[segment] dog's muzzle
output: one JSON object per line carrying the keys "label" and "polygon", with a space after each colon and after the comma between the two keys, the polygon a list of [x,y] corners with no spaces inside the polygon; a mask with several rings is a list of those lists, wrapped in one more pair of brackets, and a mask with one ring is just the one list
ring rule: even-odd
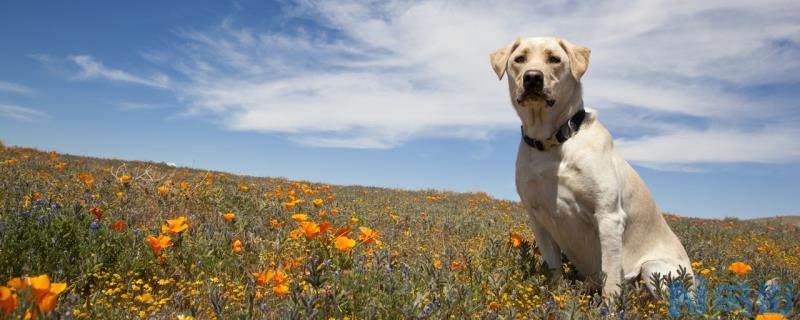
{"label": "dog's muzzle", "polygon": [[551,98],[544,88],[544,76],[542,72],[538,70],[528,70],[523,75],[523,92],[516,101],[520,103],[524,100],[528,99],[539,100],[544,100],[549,107],[551,107],[555,104],[555,100]]}

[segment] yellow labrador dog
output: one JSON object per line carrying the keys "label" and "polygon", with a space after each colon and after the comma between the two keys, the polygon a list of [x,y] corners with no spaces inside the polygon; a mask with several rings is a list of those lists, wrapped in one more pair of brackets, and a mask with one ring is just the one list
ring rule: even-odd
{"label": "yellow labrador dog", "polygon": [[618,293],[621,281],[640,277],[646,281],[650,290],[654,290],[649,280],[653,273],[676,275],[680,265],[691,273],[690,261],[684,248],[665,221],[643,181],[630,165],[615,151],[610,133],[597,119],[596,111],[584,109],[580,79],[588,69],[590,50],[557,38],[542,37],[538,38],[521,38],[491,54],[491,65],[500,79],[507,73],[511,101],[522,122],[522,135],[516,163],[516,185],[523,204],[529,213],[532,228],[545,261],[556,277],[561,275],[561,252],[565,254],[593,288],[602,288],[607,295]]}

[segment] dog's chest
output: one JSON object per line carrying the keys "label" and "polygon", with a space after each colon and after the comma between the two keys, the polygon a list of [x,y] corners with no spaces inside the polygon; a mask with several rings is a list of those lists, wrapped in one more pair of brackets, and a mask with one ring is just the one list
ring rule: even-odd
{"label": "dog's chest", "polygon": [[523,203],[535,215],[532,217],[549,229],[557,224],[571,223],[580,224],[591,224],[591,200],[586,198],[586,188],[592,184],[581,171],[579,165],[566,161],[556,154],[538,154],[532,155],[526,152],[522,152],[518,155],[516,179],[517,188]]}

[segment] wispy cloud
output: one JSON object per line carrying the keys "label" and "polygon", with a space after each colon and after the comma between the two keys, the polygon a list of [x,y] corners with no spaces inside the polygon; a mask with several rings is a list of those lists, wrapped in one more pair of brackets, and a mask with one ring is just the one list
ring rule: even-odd
{"label": "wispy cloud", "polygon": [[741,131],[723,128],[719,128],[708,130],[691,130],[671,132],[653,136],[645,136],[634,140],[618,139],[615,144],[628,159],[639,163],[657,168],[665,164],[681,164],[721,162],[750,162],[769,163],[790,162],[800,160],[800,142],[797,138],[800,134],[800,128],[794,127],[769,127],[758,130],[752,131]]}
{"label": "wispy cloud", "polygon": [[0,81],[0,92],[6,92],[25,95],[33,93],[34,91],[33,89],[23,85],[8,82]]}
{"label": "wispy cloud", "polygon": [[77,76],[78,79],[105,79],[115,81],[126,82],[158,88],[164,89],[168,88],[169,82],[169,78],[163,74],[157,74],[150,77],[143,77],[134,75],[125,71],[105,67],[102,63],[87,55],[70,56],[70,60],[80,67],[80,72]]}
{"label": "wispy cloud", "polygon": [[44,112],[29,108],[15,105],[5,104],[0,103],[0,116],[12,119],[17,120],[28,122],[34,122],[38,121],[47,116]]}
{"label": "wispy cloud", "polygon": [[[622,152],[632,160],[653,165],[740,161],[773,162],[800,161],[800,156],[777,143],[760,143],[758,152],[739,152],[726,139],[756,141],[752,136],[784,142],[797,133],[789,129],[775,129],[778,121],[800,121],[796,101],[800,96],[792,90],[773,90],[766,94],[757,94],[766,87],[800,85],[800,8],[791,1],[655,1],[633,4],[625,0],[583,3],[551,1],[541,3],[432,0],[421,2],[391,1],[301,1],[288,7],[291,14],[323,25],[319,30],[303,26],[280,32],[255,30],[238,24],[234,17],[208,29],[179,32],[180,48],[171,52],[145,51],[149,61],[181,76],[181,81],[135,76],[120,70],[109,69],[89,56],[72,57],[85,78],[102,78],[170,89],[186,104],[188,113],[213,118],[232,130],[284,133],[299,143],[326,147],[389,148],[413,139],[432,137],[484,139],[497,130],[514,130],[519,123],[509,105],[505,83],[497,81],[488,65],[488,53],[520,36],[557,35],[593,49],[590,68],[585,80],[586,104],[602,110],[633,110],[649,118],[654,127],[619,142]],[[630,127],[635,118],[611,117],[608,127]],[[681,116],[702,119],[694,123],[680,122]],[[679,140],[693,144],[677,150]]]}

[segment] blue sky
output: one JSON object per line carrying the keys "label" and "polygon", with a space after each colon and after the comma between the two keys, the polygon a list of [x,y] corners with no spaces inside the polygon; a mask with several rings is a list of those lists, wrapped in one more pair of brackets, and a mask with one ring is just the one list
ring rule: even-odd
{"label": "blue sky", "polygon": [[592,49],[589,69],[584,79],[585,99],[615,136],[617,148],[642,174],[662,210],[700,217],[750,217],[800,213],[800,138],[798,99],[800,95],[800,8],[790,1],[708,1],[678,5],[666,0],[633,5],[625,1],[591,2],[549,2],[541,4],[433,0],[422,2],[263,1],[69,2],[3,1],[0,8],[0,138],[6,143],[82,155],[169,162],[192,167],[341,184],[375,185],[416,189],[434,188],[461,191],[485,191],[499,198],[516,199],[513,174],[519,123],[508,101],[505,81],[497,81],[488,63],[488,54],[519,36],[557,35]]}

